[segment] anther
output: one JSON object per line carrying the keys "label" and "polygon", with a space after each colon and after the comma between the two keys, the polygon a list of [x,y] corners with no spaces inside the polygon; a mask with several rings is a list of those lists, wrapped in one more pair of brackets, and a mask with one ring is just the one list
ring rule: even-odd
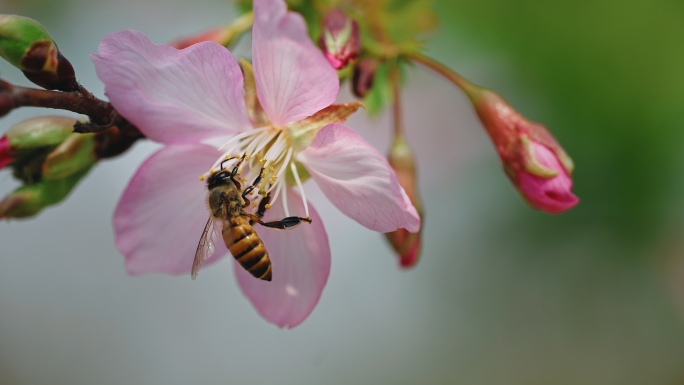
{"label": "anther", "polygon": [[265,209],[270,209],[271,208],[271,204],[267,204],[263,207],[265,207]]}
{"label": "anther", "polygon": [[216,171],[214,170],[216,169],[212,168],[209,170],[210,174],[212,174]]}
{"label": "anther", "polygon": [[200,181],[204,181],[205,180],[205,176],[203,175],[202,174],[199,178]]}

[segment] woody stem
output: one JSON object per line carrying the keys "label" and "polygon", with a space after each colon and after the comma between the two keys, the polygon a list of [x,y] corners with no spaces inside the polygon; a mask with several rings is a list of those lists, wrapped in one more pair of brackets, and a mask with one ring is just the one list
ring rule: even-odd
{"label": "woody stem", "polygon": [[127,126],[128,131],[138,131],[133,135],[143,137],[139,130],[126,121],[114,108],[111,104],[96,97],[81,85],[74,92],[63,92],[18,86],[0,79],[0,118],[15,109],[22,107],[40,107],[65,110],[89,116],[90,122],[86,123],[77,122],[73,130],[78,133],[95,133],[102,132],[113,126]]}

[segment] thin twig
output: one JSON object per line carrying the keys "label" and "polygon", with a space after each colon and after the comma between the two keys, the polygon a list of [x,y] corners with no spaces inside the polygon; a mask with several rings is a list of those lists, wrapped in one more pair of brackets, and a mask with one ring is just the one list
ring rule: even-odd
{"label": "thin twig", "polygon": [[74,133],[97,133],[104,132],[114,126],[121,128],[125,128],[127,132],[133,132],[132,136],[139,137],[144,137],[136,128],[128,122],[113,108],[111,104],[96,97],[82,86],[78,85],[77,90],[72,92],[63,92],[18,86],[0,79],[0,116],[4,116],[14,109],[22,107],[39,107],[65,110],[89,116],[89,123],[77,122],[74,127]]}
{"label": "thin twig", "polygon": [[431,69],[444,77],[461,89],[470,97],[475,96],[480,88],[467,80],[457,73],[446,66],[427,56],[417,53],[406,55],[406,58],[421,64]]}
{"label": "thin twig", "polygon": [[395,63],[390,66],[390,79],[393,96],[393,116],[394,134],[395,138],[399,138],[403,136],[403,125],[401,93],[401,83],[400,70],[398,65]]}

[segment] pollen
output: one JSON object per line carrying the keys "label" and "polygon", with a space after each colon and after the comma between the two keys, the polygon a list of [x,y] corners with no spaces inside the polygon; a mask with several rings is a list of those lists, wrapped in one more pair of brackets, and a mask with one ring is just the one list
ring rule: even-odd
{"label": "pollen", "polygon": [[265,209],[270,209],[271,208],[271,204],[266,204],[265,207]]}
{"label": "pollen", "polygon": [[255,202],[253,202],[252,205],[253,208],[256,208],[257,207],[257,203]]}
{"label": "pollen", "polygon": [[265,164],[266,163],[266,159],[264,158],[262,158],[258,161],[260,161],[260,163]]}
{"label": "pollen", "polygon": [[205,180],[205,176],[203,175],[202,174],[199,178],[200,181],[204,181]]}
{"label": "pollen", "polygon": [[230,154],[226,154],[225,156],[225,160],[226,159],[228,160],[232,158],[232,155]]}
{"label": "pollen", "polygon": [[210,174],[216,173],[215,172],[215,170],[216,169],[212,168],[209,170]]}

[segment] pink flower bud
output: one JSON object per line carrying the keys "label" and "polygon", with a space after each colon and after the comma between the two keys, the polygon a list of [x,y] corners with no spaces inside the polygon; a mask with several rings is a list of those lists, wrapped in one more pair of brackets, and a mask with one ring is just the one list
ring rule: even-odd
{"label": "pink flower bud", "polygon": [[375,75],[380,65],[380,63],[375,59],[371,58],[367,58],[359,61],[355,66],[352,81],[352,90],[355,96],[362,99],[370,92],[373,86]]}
{"label": "pink flower bud", "polygon": [[358,57],[361,47],[361,43],[359,34],[358,23],[346,15],[340,10],[335,8],[328,12],[325,17],[323,23],[323,30],[319,42],[320,46],[331,65],[337,70],[344,68],[350,62]]}
{"label": "pink flower bud", "polygon": [[10,144],[8,139],[6,135],[5,135],[0,138],[0,169],[4,168],[11,164],[13,160],[12,156],[10,154]]}
{"label": "pink flower bud", "polygon": [[548,130],[542,125],[528,121],[516,111],[497,94],[490,90],[478,88],[469,95],[481,120],[495,145],[507,174],[526,201],[534,208],[553,214],[561,213],[575,206],[580,201],[572,192],[573,183],[571,176],[574,166],[572,161]]}

